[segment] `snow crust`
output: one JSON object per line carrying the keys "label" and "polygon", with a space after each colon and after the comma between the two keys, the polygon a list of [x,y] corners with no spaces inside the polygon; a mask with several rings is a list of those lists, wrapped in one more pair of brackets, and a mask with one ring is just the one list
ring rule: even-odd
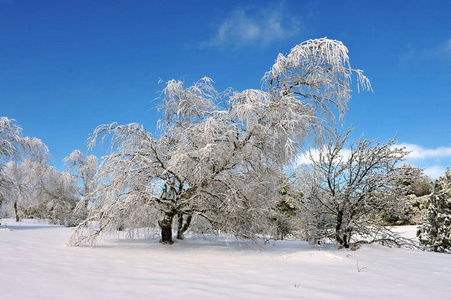
{"label": "snow crust", "polygon": [[[161,245],[157,239],[130,240],[113,237],[98,244],[95,248],[83,247],[65,247],[64,242],[71,233],[71,228],[49,225],[32,220],[24,220],[19,223],[5,219],[0,222],[0,299],[201,299],[447,299],[451,293],[451,257],[447,254],[430,253],[417,250],[390,248],[374,245],[366,245],[356,251],[338,250],[332,245],[326,245],[320,252],[305,242],[295,241],[283,241],[271,242],[259,248],[249,243],[217,237],[189,237],[170,246]],[[407,226],[397,230],[405,231],[405,235],[414,237],[416,226]]]}

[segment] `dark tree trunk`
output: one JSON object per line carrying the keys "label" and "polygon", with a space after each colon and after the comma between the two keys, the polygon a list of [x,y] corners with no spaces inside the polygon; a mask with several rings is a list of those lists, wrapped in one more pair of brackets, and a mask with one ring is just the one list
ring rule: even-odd
{"label": "dark tree trunk", "polygon": [[16,222],[19,222],[20,221],[18,213],[17,204],[17,202],[14,202],[14,207]]}
{"label": "dark tree trunk", "polygon": [[172,224],[175,213],[176,212],[172,211],[166,213],[163,219],[158,222],[161,229],[161,236],[160,243],[167,244],[171,244],[173,243],[172,236]]}
{"label": "dark tree trunk", "polygon": [[184,238],[184,234],[188,229],[190,225],[192,219],[192,215],[190,213],[188,216],[185,222],[185,224],[183,224],[183,213],[179,213],[178,216],[178,222],[177,235],[177,239],[181,240]]}
{"label": "dark tree trunk", "polygon": [[344,233],[343,230],[343,212],[341,211],[339,211],[337,217],[337,222],[335,230],[335,236],[337,243],[341,246],[339,247],[349,248],[349,238],[345,231]]}

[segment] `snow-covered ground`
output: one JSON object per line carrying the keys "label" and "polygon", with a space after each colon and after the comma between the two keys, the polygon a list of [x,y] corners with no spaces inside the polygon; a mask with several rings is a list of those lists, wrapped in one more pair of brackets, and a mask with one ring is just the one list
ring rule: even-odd
{"label": "snow-covered ground", "polygon": [[[30,220],[17,223],[13,220],[0,220],[0,299],[223,299],[451,299],[451,255],[424,252],[416,250],[395,249],[374,245],[366,245],[357,251],[337,250],[330,245],[318,251],[306,243],[297,241],[280,241],[266,245],[261,249],[249,244],[212,237],[191,237],[170,246],[160,245],[157,240],[142,240],[106,239],[95,248],[83,247],[64,247],[64,243],[72,229],[59,226],[52,226]],[[414,236],[415,227],[403,227],[407,236]]]}

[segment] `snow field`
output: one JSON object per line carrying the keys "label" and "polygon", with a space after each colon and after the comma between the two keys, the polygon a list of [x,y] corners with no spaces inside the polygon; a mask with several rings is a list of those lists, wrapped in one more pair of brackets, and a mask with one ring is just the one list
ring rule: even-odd
{"label": "snow field", "polygon": [[[336,250],[333,245],[326,245],[320,252],[305,242],[295,241],[278,241],[259,248],[247,242],[230,241],[217,237],[189,237],[170,246],[161,245],[157,239],[130,240],[113,238],[103,240],[95,248],[83,247],[64,247],[64,242],[69,236],[72,229],[27,220],[17,223],[13,220],[0,220],[0,299],[193,299],[448,299],[451,294],[451,255],[405,249],[389,248],[376,245],[366,245],[356,251]],[[399,230],[407,230],[406,236],[414,236],[417,227],[409,226]]]}

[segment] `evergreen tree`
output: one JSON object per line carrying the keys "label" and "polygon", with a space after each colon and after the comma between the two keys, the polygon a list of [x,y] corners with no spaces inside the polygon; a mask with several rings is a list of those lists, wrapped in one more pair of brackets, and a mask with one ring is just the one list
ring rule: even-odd
{"label": "evergreen tree", "polygon": [[272,236],[277,240],[284,240],[289,235],[294,233],[299,227],[299,219],[296,217],[299,212],[300,207],[299,202],[302,197],[302,192],[294,186],[295,181],[293,175],[288,175],[283,179],[279,185],[279,193],[280,197],[276,205],[271,214],[271,219],[273,227]]}
{"label": "evergreen tree", "polygon": [[448,168],[445,175],[436,180],[433,193],[428,197],[428,211],[423,224],[419,229],[417,233],[421,243],[424,245],[427,250],[438,252],[451,253],[451,170]]}

